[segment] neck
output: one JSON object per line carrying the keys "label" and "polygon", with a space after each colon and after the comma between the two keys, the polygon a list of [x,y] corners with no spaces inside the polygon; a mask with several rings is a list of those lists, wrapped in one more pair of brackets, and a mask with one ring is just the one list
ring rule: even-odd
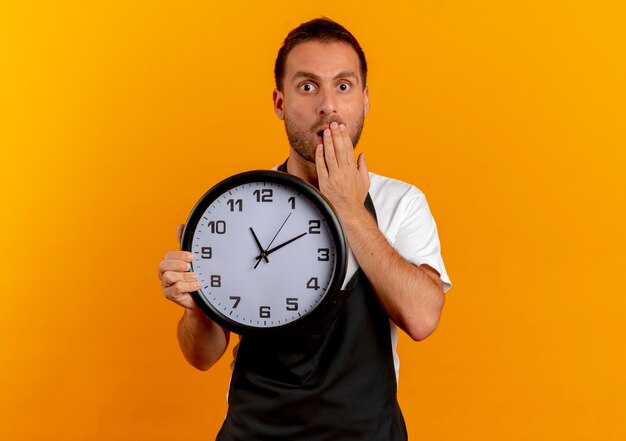
{"label": "neck", "polygon": [[316,164],[305,160],[291,147],[289,157],[287,161],[287,169],[288,173],[298,177],[315,187],[319,189],[317,172],[316,168]]}

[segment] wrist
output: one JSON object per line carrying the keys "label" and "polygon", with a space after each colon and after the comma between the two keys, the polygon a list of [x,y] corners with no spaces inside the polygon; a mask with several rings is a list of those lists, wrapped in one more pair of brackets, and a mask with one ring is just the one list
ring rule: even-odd
{"label": "wrist", "polygon": [[336,211],[342,223],[345,228],[350,228],[354,226],[362,226],[373,219],[371,215],[367,209],[364,205],[359,205],[345,209]]}
{"label": "wrist", "polygon": [[184,313],[184,319],[194,322],[203,322],[209,320],[205,313],[194,303],[191,308],[185,308]]}

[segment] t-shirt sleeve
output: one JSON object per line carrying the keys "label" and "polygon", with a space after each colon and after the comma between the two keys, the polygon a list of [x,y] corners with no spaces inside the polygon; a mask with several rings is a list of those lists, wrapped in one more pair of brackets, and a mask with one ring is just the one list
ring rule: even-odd
{"label": "t-shirt sleeve", "polygon": [[427,264],[438,272],[443,283],[444,293],[451,287],[451,282],[448,276],[441,254],[441,250],[437,227],[425,197],[420,191],[414,188],[406,198],[406,203],[402,210],[402,217],[393,246],[403,258],[416,265]]}

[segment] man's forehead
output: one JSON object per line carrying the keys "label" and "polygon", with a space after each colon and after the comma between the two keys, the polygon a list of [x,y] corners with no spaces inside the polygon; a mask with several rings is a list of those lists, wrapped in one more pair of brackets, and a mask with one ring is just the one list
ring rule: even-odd
{"label": "man's forehead", "polygon": [[301,43],[295,46],[287,56],[286,63],[285,76],[288,81],[300,76],[305,73],[322,78],[328,77],[333,78],[341,74],[353,73],[356,78],[361,82],[359,67],[359,59],[357,53],[349,44],[338,41],[323,42],[316,40]]}

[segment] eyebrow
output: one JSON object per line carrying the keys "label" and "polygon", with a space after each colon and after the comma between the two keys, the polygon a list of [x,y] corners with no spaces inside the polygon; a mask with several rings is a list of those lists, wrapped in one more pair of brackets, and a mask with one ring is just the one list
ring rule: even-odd
{"label": "eyebrow", "polygon": [[[297,71],[294,75],[293,79],[296,80],[300,78],[307,78],[315,80],[320,80],[319,76],[311,72],[303,71]],[[334,78],[335,80],[341,78],[355,78],[358,82],[358,78],[354,71],[348,70],[337,73]]]}

